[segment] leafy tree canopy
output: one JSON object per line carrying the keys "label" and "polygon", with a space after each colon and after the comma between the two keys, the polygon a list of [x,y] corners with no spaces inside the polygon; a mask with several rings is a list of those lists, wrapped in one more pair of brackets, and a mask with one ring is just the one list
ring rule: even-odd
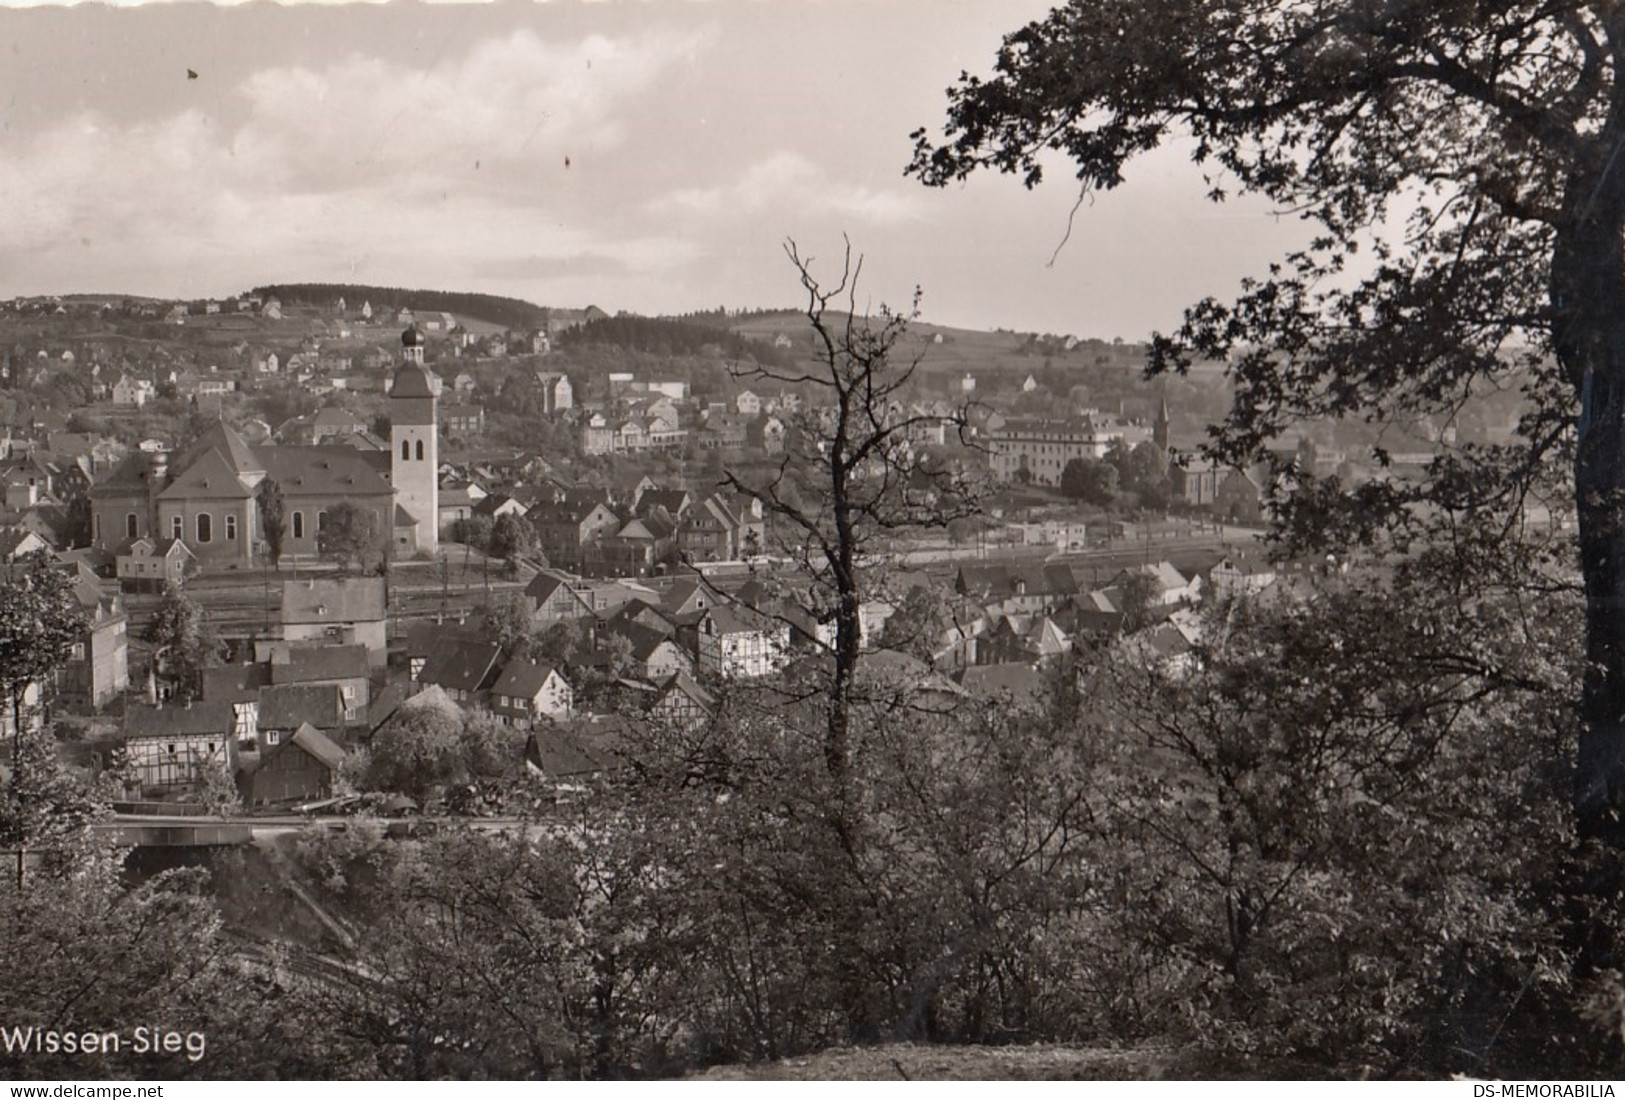
{"label": "leafy tree canopy", "polygon": [[1436,458],[1428,478],[1343,496],[1364,531],[1448,510],[1452,516],[1512,508],[1566,467],[1577,508],[1588,623],[1576,805],[1587,828],[1603,828],[1625,792],[1625,310],[1625,175],[1616,164],[1625,133],[1625,10],[1615,3],[1398,0],[1284,4],[1263,0],[1075,0],[1006,37],[989,78],[965,74],[949,92],[947,131],[940,142],[920,129],[910,171],[928,184],[944,185],[983,169],[1016,174],[1031,188],[1057,159],[1068,161],[1083,192],[1116,188],[1133,157],[1175,139],[1190,139],[1216,202],[1235,192],[1262,195],[1317,227],[1315,240],[1246,284],[1236,302],[1198,302],[1175,334],[1155,341],[1153,368],[1181,370],[1199,356],[1229,362],[1234,407],[1215,435],[1214,450],[1238,462],[1254,458],[1265,441],[1301,418],[1361,416],[1388,423],[1447,422],[1471,393],[1522,387],[1530,400],[1516,446],[1468,448]]}
{"label": "leafy tree canopy", "polygon": [[287,529],[286,511],[283,491],[276,479],[268,478],[260,484],[256,493],[256,501],[262,530],[268,545],[270,557],[274,568],[278,566],[282,555]]}
{"label": "leafy tree canopy", "polygon": [[0,688],[13,697],[29,683],[42,679],[65,659],[84,627],[84,619],[65,575],[52,567],[46,557],[41,554],[22,566],[12,566],[8,576],[0,581]]}
{"label": "leafy tree canopy", "polygon": [[206,617],[204,609],[175,584],[169,583],[143,634],[143,639],[153,647],[154,675],[160,676],[172,684],[176,700],[183,703],[201,696],[203,670],[219,663],[221,656],[221,641]]}
{"label": "leafy tree canopy", "polygon": [[1110,504],[1115,497],[1119,483],[1118,470],[1108,462],[1090,458],[1075,458],[1068,461],[1062,471],[1060,487],[1063,494],[1088,503],[1103,506]]}
{"label": "leafy tree canopy", "polygon": [[382,529],[377,514],[372,510],[344,502],[326,511],[325,525],[317,533],[318,550],[322,555],[336,559],[342,567],[361,566],[369,554],[380,553],[386,545],[387,533]]}

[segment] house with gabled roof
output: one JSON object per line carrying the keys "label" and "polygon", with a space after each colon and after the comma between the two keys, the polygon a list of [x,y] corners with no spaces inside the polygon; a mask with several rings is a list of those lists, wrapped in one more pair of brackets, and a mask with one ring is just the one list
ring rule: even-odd
{"label": "house with gabled roof", "polygon": [[568,499],[553,508],[537,508],[529,518],[537,532],[539,548],[551,564],[560,568],[578,568],[582,562],[584,548],[608,532],[620,528],[626,522],[606,503],[595,499]]}
{"label": "house with gabled roof", "polygon": [[693,620],[708,608],[727,601],[727,597],[700,576],[679,576],[665,581],[658,588],[660,595],[659,609],[666,618],[675,623]]}
{"label": "house with gabled roof", "polygon": [[759,677],[775,674],[787,661],[790,642],[789,624],[751,608],[725,604],[707,609],[696,624],[697,658],[700,668],[725,677]]}
{"label": "house with gabled roof", "polygon": [[370,424],[349,410],[336,406],[324,406],[309,418],[310,443],[319,444],[369,430]]}
{"label": "house with gabled roof", "polygon": [[560,720],[570,717],[574,704],[573,689],[558,669],[550,665],[528,660],[515,659],[507,662],[489,689],[490,709],[503,723],[527,731],[544,719]]}
{"label": "house with gabled roof", "polygon": [[505,515],[512,515],[518,518],[524,517],[530,510],[520,501],[503,493],[494,493],[483,497],[472,505],[472,514],[494,520]]}
{"label": "house with gabled roof", "polygon": [[118,698],[128,685],[128,619],[122,598],[117,594],[105,595],[93,578],[81,576],[73,582],[72,589],[84,619],[84,625],[67,658],[56,670],[57,694],[65,703],[97,711]]}
{"label": "house with gabled roof", "polygon": [[481,703],[499,674],[501,651],[497,645],[452,638],[444,640],[431,649],[417,678],[417,684],[438,687],[454,702],[465,705]]}
{"label": "house with gabled roof", "polygon": [[294,801],[310,801],[329,797],[334,793],[338,777],[347,755],[340,746],[314,726],[307,723],[297,727],[285,738],[266,752],[248,782],[249,801],[258,805]]}
{"label": "house with gabled roof", "polygon": [[693,496],[685,489],[644,488],[637,492],[633,502],[633,510],[635,514],[642,515],[655,508],[663,509],[671,518],[679,519],[694,505]]}
{"label": "house with gabled roof", "polygon": [[726,415],[709,417],[694,436],[701,450],[741,450],[745,448],[747,441],[745,422]]}
{"label": "house with gabled roof", "polygon": [[385,579],[377,576],[322,578],[283,582],[280,619],[284,639],[291,642],[309,642],[365,646],[372,668],[383,668],[387,658],[386,624],[387,614]]}
{"label": "house with gabled roof", "polygon": [[678,632],[678,621],[659,605],[640,598],[632,598],[601,619],[602,629],[617,630],[624,624],[635,624],[667,637],[675,637]]}
{"label": "house with gabled roof", "polygon": [[574,404],[573,388],[569,379],[565,374],[558,372],[539,372],[534,376],[542,392],[542,412],[547,415],[572,408]]}
{"label": "house with gabled roof", "polygon": [[1214,498],[1214,510],[1230,522],[1245,524],[1259,524],[1263,520],[1265,493],[1258,478],[1244,470],[1231,470],[1225,475],[1216,488]]}
{"label": "house with gabled roof", "polygon": [[735,560],[742,556],[741,521],[721,496],[713,495],[687,511],[682,518],[678,534],[678,546],[684,558],[690,561],[702,562]]}
{"label": "house with gabled roof", "polygon": [[132,540],[115,556],[116,575],[124,592],[160,592],[169,584],[182,585],[188,575],[196,569],[197,558],[182,540],[143,537]]}
{"label": "house with gabled roof", "polygon": [[749,421],[745,425],[747,444],[754,449],[758,449],[769,455],[782,453],[785,447],[786,425],[778,416],[765,413]]}
{"label": "house with gabled roof", "polygon": [[682,729],[694,729],[710,721],[716,710],[717,702],[714,696],[704,688],[688,673],[680,671],[669,677],[661,686],[649,709],[651,719]]}
{"label": "house with gabled roof", "polygon": [[655,567],[670,561],[676,546],[676,524],[661,511],[651,511],[633,518],[612,533],[605,533],[596,540],[583,547],[582,570],[590,575],[622,577],[647,576],[655,571]]}
{"label": "house with gabled roof", "polygon": [[526,769],[532,776],[567,788],[598,774],[624,766],[625,729],[622,722],[610,716],[595,716],[562,724],[545,723],[535,728],[528,739],[525,750]]}
{"label": "house with gabled roof", "polygon": [[638,678],[653,683],[661,683],[678,672],[691,672],[693,667],[692,655],[678,642],[674,633],[668,633],[628,618],[622,618],[600,627],[598,638],[600,648],[611,639],[623,638],[629,647],[630,660]]}
{"label": "house with gabled roof", "polygon": [[1153,580],[1158,588],[1155,602],[1159,605],[1169,605],[1194,602],[1201,596],[1201,580],[1199,575],[1187,578],[1167,560],[1127,568],[1119,573],[1112,583],[1114,587],[1121,589],[1127,578],[1132,575],[1144,576]]}
{"label": "house with gabled roof", "polygon": [[339,687],[345,710],[344,716],[347,723],[363,722],[369,708],[371,667],[366,647],[360,644],[338,645],[309,645],[272,641],[259,644],[257,656],[268,675],[264,681],[272,685],[333,685]]}
{"label": "house with gabled roof", "polygon": [[123,374],[112,388],[112,400],[115,405],[140,408],[156,397],[156,388],[150,380]]}
{"label": "house with gabled roof", "polygon": [[219,765],[230,771],[234,766],[231,744],[235,733],[235,711],[230,703],[195,702],[182,706],[133,705],[127,708],[119,737],[126,751],[128,762],[143,790],[163,790],[191,787],[203,778],[208,767]]}
{"label": "house with gabled roof", "polygon": [[1209,573],[1209,586],[1211,591],[1219,597],[1236,597],[1254,594],[1267,588],[1277,580],[1279,570],[1272,563],[1242,555],[1229,555],[1212,567]]}
{"label": "house with gabled roof", "polygon": [[585,583],[556,569],[539,570],[526,587],[524,595],[529,607],[532,621],[541,624],[578,620],[592,617],[595,613],[590,596],[584,593]]}
{"label": "house with gabled roof", "polygon": [[346,725],[347,709],[341,686],[330,683],[301,683],[263,686],[258,690],[256,724],[259,744],[267,749],[273,746],[304,724],[328,732],[339,730]]}
{"label": "house with gabled roof", "polygon": [[957,593],[994,606],[1007,613],[1030,613],[1046,610],[1063,602],[1077,594],[1078,585],[1070,569],[1062,564],[1052,563],[1048,565],[962,565],[956,572],[954,588]]}
{"label": "house with gabled roof", "polygon": [[49,541],[37,531],[19,525],[8,525],[0,528],[0,561],[11,562],[19,561],[37,553],[48,552],[54,549]]}

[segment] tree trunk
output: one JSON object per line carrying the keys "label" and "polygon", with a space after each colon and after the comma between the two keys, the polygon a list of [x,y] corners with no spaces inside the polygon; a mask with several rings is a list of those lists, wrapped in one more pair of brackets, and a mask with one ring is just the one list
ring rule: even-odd
{"label": "tree trunk", "polygon": [[24,888],[26,873],[26,854],[28,834],[27,808],[25,804],[25,782],[22,749],[22,696],[27,688],[23,687],[8,687],[7,694],[14,724],[12,762],[13,773],[12,778],[17,809],[18,828],[16,862],[16,887],[20,896]]}
{"label": "tree trunk", "polygon": [[1586,599],[1586,667],[1581,704],[1581,728],[1573,796],[1581,834],[1625,839],[1625,691],[1625,181],[1604,171],[1599,181],[1570,186],[1578,211],[1555,242],[1552,275],[1553,334],[1558,359],[1581,397],[1574,464],[1580,559]]}

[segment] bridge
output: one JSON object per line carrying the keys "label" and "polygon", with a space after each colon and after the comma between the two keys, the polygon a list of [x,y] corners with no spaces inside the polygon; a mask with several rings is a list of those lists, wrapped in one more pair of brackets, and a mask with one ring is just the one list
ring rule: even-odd
{"label": "bridge", "polygon": [[[283,814],[237,818],[225,818],[186,814],[164,816],[120,813],[107,821],[96,823],[91,829],[121,845],[135,847],[225,847],[247,845],[258,840],[269,840],[313,826],[333,831],[346,831],[356,819],[343,816],[314,816]],[[515,817],[455,819],[460,825],[482,832],[507,832],[529,837],[533,830],[547,828],[538,822],[527,822]],[[409,817],[369,819],[387,831],[392,824],[407,831],[389,835],[420,836],[449,824],[436,819]]]}
{"label": "bridge", "polygon": [[157,820],[147,817],[120,817],[110,822],[100,823],[93,827],[101,835],[110,837],[121,845],[137,847],[217,847],[243,845],[253,840],[253,827],[245,822],[229,822],[218,820],[181,819]]}

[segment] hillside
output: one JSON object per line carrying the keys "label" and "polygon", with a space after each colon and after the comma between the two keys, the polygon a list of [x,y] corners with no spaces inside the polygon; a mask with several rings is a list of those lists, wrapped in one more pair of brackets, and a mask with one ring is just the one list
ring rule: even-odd
{"label": "hillside", "polygon": [[358,310],[363,303],[370,303],[375,311],[404,309],[441,311],[511,329],[532,330],[546,327],[550,313],[548,309],[523,300],[479,293],[384,287],[360,284],[274,284],[256,288],[252,293],[280,299],[284,304],[330,306],[342,297],[350,308]]}
{"label": "hillside", "polygon": [[599,345],[615,346],[630,351],[672,356],[689,356],[719,354],[731,360],[751,359],[761,363],[780,365],[789,361],[791,354],[774,346],[771,339],[758,339],[708,325],[676,320],[635,316],[618,316],[590,320],[561,334],[558,345],[565,349]]}
{"label": "hillside", "polygon": [[[1024,375],[1046,366],[1102,368],[1136,377],[1143,370],[1147,350],[1144,345],[1087,339],[1077,340],[1061,336],[1020,333],[1007,330],[983,331],[919,322],[910,325],[904,348],[920,357],[922,374],[967,374]],[[797,310],[749,313],[733,319],[732,330],[742,336],[769,344],[783,335],[794,347],[811,350],[810,331],[806,317]],[[828,315],[830,323],[844,324],[845,314],[833,312]]]}

